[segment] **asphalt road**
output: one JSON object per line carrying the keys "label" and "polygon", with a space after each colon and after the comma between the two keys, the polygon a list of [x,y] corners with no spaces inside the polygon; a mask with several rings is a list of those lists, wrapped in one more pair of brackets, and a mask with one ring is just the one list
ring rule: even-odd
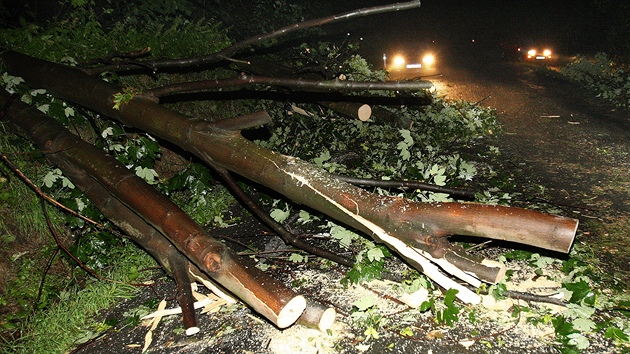
{"label": "asphalt road", "polygon": [[432,79],[440,93],[446,94],[450,99],[463,99],[496,109],[503,131],[496,143],[503,155],[507,166],[519,171],[516,175],[524,189],[536,184],[545,189],[545,195],[558,205],[564,205],[577,217],[582,214],[586,217],[627,216],[630,211],[630,112],[615,107],[594,94],[567,81],[560,76],[554,62],[515,62],[503,61],[495,57],[479,55],[470,57],[453,56],[441,68],[441,77]]}

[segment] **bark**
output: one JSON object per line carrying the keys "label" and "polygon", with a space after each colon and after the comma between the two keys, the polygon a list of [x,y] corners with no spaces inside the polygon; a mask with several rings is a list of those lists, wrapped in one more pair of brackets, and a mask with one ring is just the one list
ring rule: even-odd
{"label": "bark", "polygon": [[283,78],[252,75],[243,73],[237,77],[225,79],[208,80],[180,83],[168,85],[148,90],[144,93],[146,97],[161,97],[176,94],[222,89],[235,88],[244,86],[259,85],[268,85],[298,89],[309,92],[341,91],[348,90],[356,91],[361,90],[392,90],[409,91],[429,89],[433,86],[431,82],[425,81],[399,81],[377,82],[352,81],[340,80],[315,80],[300,78]]}
{"label": "bark", "polygon": [[[71,133],[57,121],[42,114],[34,108],[29,108],[18,102],[12,102],[5,116],[46,154],[47,158],[60,167],[75,184],[100,208],[103,213],[158,259],[162,266],[173,273],[177,283],[179,300],[185,315],[184,321],[190,333],[195,333],[196,321],[193,312],[187,273],[188,261],[184,255],[194,262],[199,268],[279,327],[284,328],[294,323],[302,313],[306,305],[305,299],[266,274],[244,259],[236,259],[224,245],[206,234],[198,225],[169,200],[113,158],[94,146],[83,141]],[[6,102],[6,92],[0,98]]]}
{"label": "bark", "polygon": [[[1,54],[12,75],[22,76],[31,87],[47,89],[50,94],[72,101],[117,120],[126,125],[138,128],[190,151],[211,165],[234,172],[277,191],[294,201],[311,207],[372,236],[376,240],[387,244],[413,265],[447,288],[460,289],[459,298],[469,302],[478,302],[478,297],[439,273],[434,264],[474,285],[478,285],[480,280],[496,283],[506,271],[501,265],[469,256],[449,244],[446,237],[453,234],[484,237],[521,243],[561,252],[568,252],[578,224],[575,220],[517,208],[466,203],[442,203],[436,204],[416,203],[405,199],[379,196],[344,182],[306,162],[262,148],[242,137],[238,131],[222,129],[220,125],[188,117],[160,106],[150,99],[137,96],[116,110],[111,97],[123,88],[88,76],[75,69],[39,60],[11,51]],[[177,235],[171,242],[189,246],[180,248],[186,255],[199,259],[201,268],[212,273],[216,262],[212,257],[206,258],[209,249],[200,247],[202,241],[195,237],[197,230],[171,230],[169,210],[155,221],[160,231]],[[121,181],[111,186],[120,196],[140,190]],[[133,209],[140,214],[154,213],[157,206],[140,203]],[[239,272],[231,272],[229,277],[218,282],[239,282],[233,278]]]}

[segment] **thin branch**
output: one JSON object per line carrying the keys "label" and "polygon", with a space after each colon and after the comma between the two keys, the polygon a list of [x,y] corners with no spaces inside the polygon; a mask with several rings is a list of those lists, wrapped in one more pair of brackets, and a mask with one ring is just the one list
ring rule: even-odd
{"label": "thin branch", "polygon": [[100,228],[106,230],[119,237],[128,238],[128,237],[115,230],[84,216],[60,203],[56,200],[46,194],[36,185],[20,170],[0,151],[0,159],[14,174],[36,193],[36,195],[68,213]]}
{"label": "thin branch", "polygon": [[38,307],[37,305],[41,297],[45,283],[45,280],[50,269],[58,253],[60,249],[59,245],[53,254],[52,254],[44,271],[41,278],[36,299],[34,302],[31,314],[33,314]]}
{"label": "thin branch", "polygon": [[299,23],[290,25],[262,35],[255,36],[237,43],[219,52],[205,56],[181,59],[170,59],[150,61],[144,61],[141,66],[139,63],[127,64],[114,64],[105,66],[90,68],[83,68],[82,70],[89,75],[96,75],[108,71],[117,72],[141,69],[144,67],[151,68],[154,73],[159,69],[186,67],[203,65],[231,59],[232,56],[249,47],[261,44],[296,31],[361,17],[377,14],[405,10],[420,7],[421,3],[419,0],[404,2],[360,9],[336,15],[304,21]]}
{"label": "thin branch", "polygon": [[87,222],[95,225],[103,229],[107,230],[120,237],[127,238],[127,236],[121,234],[117,231],[107,227],[84,216],[70,209],[44,193],[27,177],[15,166],[12,164],[4,154],[0,152],[0,160],[8,167],[28,186],[34,191],[39,198],[46,221],[48,227],[59,248],[63,251],[79,265],[83,269],[96,278],[100,280],[105,280],[122,284],[128,284],[134,286],[152,286],[152,284],[132,283],[126,283],[103,277],[84,264],[69,251],[63,244],[59,238],[50,220],[46,207],[46,201],[78,217]]}
{"label": "thin branch", "polygon": [[145,57],[149,55],[151,48],[149,47],[142,48],[144,49],[134,51],[126,52],[114,52],[110,54],[103,58],[99,58],[88,61],[80,64],[83,65],[108,64],[110,64],[115,59],[133,59]]}
{"label": "thin branch", "polygon": [[375,90],[400,91],[416,91],[429,89],[434,85],[428,81],[400,81],[372,82],[337,80],[311,80],[299,78],[283,78],[263,76],[257,76],[243,73],[237,77],[226,79],[222,79],[195,81],[173,84],[146,90],[142,94],[156,98],[177,94],[231,88],[254,85],[264,85],[286,87],[308,91],[318,92],[327,91],[352,91]]}
{"label": "thin branch", "polygon": [[[548,303],[554,305],[566,307],[567,303],[560,299],[552,297],[548,295],[539,295],[526,292],[515,291],[513,290],[508,290],[503,293],[503,295],[509,298],[518,300],[522,300],[528,302]],[[478,290],[475,288],[470,286],[466,286],[472,290]]]}
{"label": "thin branch", "polygon": [[272,228],[284,241],[296,247],[318,256],[331,260],[335,262],[349,267],[353,267],[353,262],[350,260],[333,252],[311,245],[299,238],[273,219],[256,204],[240,187],[226,169],[214,166],[213,167],[217,170],[228,186],[246,206],[266,224]]}
{"label": "thin branch", "polygon": [[105,278],[95,272],[95,271],[88,267],[80,260],[70,252],[68,248],[64,246],[54,228],[47,211],[45,201],[44,199],[40,197],[40,201],[43,213],[45,217],[46,223],[53,237],[59,248],[60,248],[83,269],[90,274],[99,280],[104,280]]}

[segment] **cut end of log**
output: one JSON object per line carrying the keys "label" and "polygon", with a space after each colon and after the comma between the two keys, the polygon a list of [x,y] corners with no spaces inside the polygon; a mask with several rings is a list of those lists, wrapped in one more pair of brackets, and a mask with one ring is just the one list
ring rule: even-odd
{"label": "cut end of log", "polygon": [[336,318],[336,310],[333,308],[327,308],[329,309],[325,310],[319,322],[318,329],[323,332],[325,332],[332,327],[333,324]]}
{"label": "cut end of log", "polygon": [[563,237],[568,241],[564,244],[566,245],[565,249],[560,250],[565,253],[569,253],[576,235],[579,224],[579,220],[577,219],[570,219],[574,224],[572,229],[569,228],[569,231],[564,234]]}
{"label": "cut end of log", "polygon": [[498,268],[498,270],[496,273],[496,277],[493,282],[490,283],[492,284],[496,284],[502,280],[506,274],[507,268],[504,264],[499,262],[487,259],[483,259],[481,263],[484,266],[491,268]]}
{"label": "cut end of log", "polygon": [[357,113],[359,120],[363,121],[361,122],[366,122],[371,116],[372,110],[370,106],[366,104],[363,104],[363,105],[359,107]]}
{"label": "cut end of log", "polygon": [[285,328],[295,323],[305,309],[306,307],[306,299],[302,296],[296,296],[288,302],[280,312],[277,317],[277,321],[276,325],[280,328]]}
{"label": "cut end of log", "polygon": [[185,332],[187,336],[191,336],[198,333],[200,330],[200,328],[198,327],[188,327]]}

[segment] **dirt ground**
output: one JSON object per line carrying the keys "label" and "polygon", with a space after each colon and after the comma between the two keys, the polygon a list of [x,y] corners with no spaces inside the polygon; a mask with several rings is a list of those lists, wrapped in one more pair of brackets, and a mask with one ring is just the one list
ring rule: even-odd
{"label": "dirt ground", "polygon": [[[451,64],[435,82],[438,89],[450,98],[464,99],[497,109],[504,132],[493,141],[502,153],[501,167],[509,172],[515,187],[511,193],[520,193],[515,203],[527,206],[548,205],[562,209],[564,215],[580,219],[577,242],[596,243],[609,267],[616,267],[630,279],[629,239],[609,240],[599,227],[619,223],[630,215],[630,113],[615,108],[591,94],[560,79],[551,71],[543,70],[538,66],[519,63],[473,61]],[[274,262],[272,273],[302,294],[335,307],[338,320],[328,333],[295,325],[281,331],[242,304],[220,306],[218,312],[198,316],[201,332],[189,337],[182,333],[182,323],[179,315],[164,318],[152,333],[153,340],[147,352],[154,353],[503,353],[554,353],[552,327],[527,321],[528,311],[514,313],[512,305],[558,310],[552,305],[511,300],[507,303],[488,302],[483,306],[472,307],[466,312],[474,315],[459,319],[452,327],[436,325],[433,314],[408,308],[390,299],[400,295],[393,285],[407,268],[402,262],[395,258],[388,262],[388,280],[347,288],[339,283],[346,269],[327,267],[316,262],[298,265],[287,262]],[[173,283],[161,277],[162,284],[120,304],[103,315],[101,320],[119,324],[98,338],[79,347],[75,353],[140,353],[149,327],[124,322],[131,312],[162,299],[168,299],[168,307],[175,307]],[[365,296],[372,296],[384,316],[381,320],[394,330],[379,333],[379,338],[365,339],[364,329],[354,325],[350,316],[353,302]],[[552,282],[543,284],[535,274],[520,262],[512,262],[509,267],[515,274],[510,281],[515,290],[533,292],[557,288],[560,284]],[[255,220],[217,232],[229,232],[230,237],[250,242],[247,238],[258,234],[257,243],[272,244],[273,240]],[[590,353],[615,353],[616,349],[610,341],[600,336],[591,336]],[[491,248],[482,255],[492,258],[505,250]],[[401,336],[400,328],[412,328],[412,336]],[[304,232],[317,233],[311,229]]]}

